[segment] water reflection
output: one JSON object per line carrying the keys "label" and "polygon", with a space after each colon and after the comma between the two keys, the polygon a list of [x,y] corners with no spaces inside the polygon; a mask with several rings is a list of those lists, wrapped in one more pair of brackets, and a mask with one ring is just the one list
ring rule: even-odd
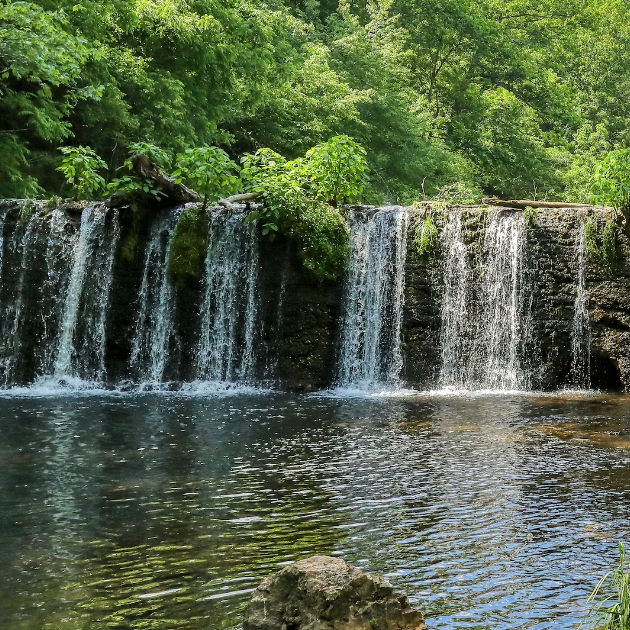
{"label": "water reflection", "polygon": [[437,397],[349,400],[268,395],[213,399],[166,397],[0,399],[0,560],[4,569],[0,587],[0,625],[17,630],[48,628],[216,629],[237,627],[246,597],[263,576],[303,556],[318,553],[337,554],[362,567],[387,575],[424,609],[432,628],[577,628],[587,592],[616,556],[616,541],[628,535],[630,410],[627,397]]}

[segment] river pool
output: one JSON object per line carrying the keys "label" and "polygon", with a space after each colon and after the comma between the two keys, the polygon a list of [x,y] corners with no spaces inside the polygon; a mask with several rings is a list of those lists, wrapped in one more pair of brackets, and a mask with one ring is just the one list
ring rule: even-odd
{"label": "river pool", "polygon": [[207,398],[177,395],[127,395],[47,397],[5,397],[0,399],[0,627],[15,630],[95,628],[205,630],[238,627],[249,593],[264,576],[295,560],[313,554],[335,554],[364,569],[382,574],[409,594],[412,603],[424,611],[430,629],[578,628],[589,591],[617,559],[617,542],[627,540],[630,527],[630,397],[620,395],[476,396],[415,395],[392,397],[340,398],[266,393]]}

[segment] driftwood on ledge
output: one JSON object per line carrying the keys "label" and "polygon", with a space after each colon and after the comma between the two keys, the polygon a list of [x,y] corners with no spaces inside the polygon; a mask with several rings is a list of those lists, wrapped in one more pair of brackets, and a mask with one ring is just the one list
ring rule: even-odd
{"label": "driftwood on ledge", "polygon": [[246,203],[255,200],[261,196],[261,192],[249,192],[251,193],[246,193],[234,195],[230,197],[224,199],[220,199],[217,203],[217,205],[220,205],[232,211],[234,204],[242,203]]}
{"label": "driftwood on ledge", "polygon": [[502,200],[495,198],[482,198],[482,204],[511,208],[524,209],[528,207],[537,208],[587,208],[592,206],[588,204],[571,203],[528,200]]}

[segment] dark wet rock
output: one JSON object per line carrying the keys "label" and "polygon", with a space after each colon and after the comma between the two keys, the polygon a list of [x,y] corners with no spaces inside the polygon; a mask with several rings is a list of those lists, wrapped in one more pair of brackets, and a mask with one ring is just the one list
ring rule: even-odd
{"label": "dark wet rock", "polygon": [[406,595],[396,591],[384,578],[364,573],[341,559],[325,556],[313,556],[286,567],[278,573],[265,579],[254,592],[245,614],[243,630],[422,630],[426,628],[421,613],[411,608]]}

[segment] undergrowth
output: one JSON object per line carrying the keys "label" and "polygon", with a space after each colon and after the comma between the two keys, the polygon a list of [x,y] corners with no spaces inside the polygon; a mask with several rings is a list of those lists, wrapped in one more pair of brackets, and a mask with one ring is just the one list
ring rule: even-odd
{"label": "undergrowth", "polygon": [[19,221],[25,224],[29,222],[33,215],[35,211],[35,205],[30,199],[21,204],[19,215]]}
{"label": "undergrowth", "polygon": [[602,233],[601,240],[599,237],[599,230],[597,220],[592,215],[587,221],[585,225],[585,232],[584,236],[586,253],[589,260],[611,266],[617,262],[620,256],[618,236],[618,232],[619,228],[614,221],[608,221]]}
{"label": "undergrowth", "polygon": [[526,227],[531,229],[536,227],[538,218],[538,210],[531,206],[527,206],[523,211],[523,215]]}

